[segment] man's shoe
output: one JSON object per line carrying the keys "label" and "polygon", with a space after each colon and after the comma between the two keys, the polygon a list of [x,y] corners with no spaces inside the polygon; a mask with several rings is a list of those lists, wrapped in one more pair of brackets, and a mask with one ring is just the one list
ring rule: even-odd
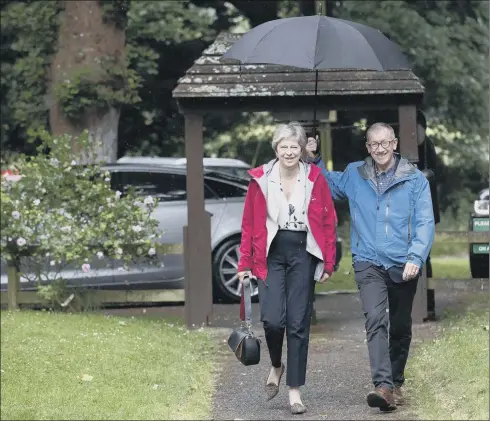
{"label": "man's shoe", "polygon": [[395,386],[393,393],[394,399],[394,401],[397,406],[400,405],[404,405],[405,403],[405,399],[402,391],[401,386]]}
{"label": "man's shoe", "polygon": [[396,406],[393,393],[388,387],[376,387],[374,391],[369,393],[367,396],[367,401],[369,407],[378,408],[382,411],[392,411],[396,409]]}

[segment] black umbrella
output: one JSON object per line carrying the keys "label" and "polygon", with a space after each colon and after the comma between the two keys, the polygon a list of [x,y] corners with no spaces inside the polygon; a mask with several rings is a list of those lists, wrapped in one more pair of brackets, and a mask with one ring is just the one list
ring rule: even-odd
{"label": "black umbrella", "polygon": [[[368,26],[345,20],[318,15],[312,16],[297,17],[273,20],[257,26],[245,34],[224,54],[222,58],[238,60],[243,64],[275,64],[316,70],[315,87],[315,97],[317,93],[318,75],[318,69],[358,69],[382,71],[386,70],[407,69],[411,67],[407,59],[398,46],[383,35],[380,31]],[[314,124],[316,127],[316,108],[315,106]]]}

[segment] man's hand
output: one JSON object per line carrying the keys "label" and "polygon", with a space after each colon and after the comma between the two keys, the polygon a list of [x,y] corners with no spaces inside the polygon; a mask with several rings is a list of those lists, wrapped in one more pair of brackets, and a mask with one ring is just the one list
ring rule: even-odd
{"label": "man's hand", "polygon": [[309,158],[315,158],[315,152],[317,148],[317,140],[314,139],[316,138],[310,137],[309,136],[308,141],[306,147],[306,151]]}
{"label": "man's hand", "polygon": [[403,274],[402,276],[403,280],[407,281],[416,277],[419,272],[419,266],[413,263],[406,263]]}
{"label": "man's hand", "polygon": [[320,283],[325,283],[329,278],[329,274],[325,272],[324,272],[323,276],[317,281]]}

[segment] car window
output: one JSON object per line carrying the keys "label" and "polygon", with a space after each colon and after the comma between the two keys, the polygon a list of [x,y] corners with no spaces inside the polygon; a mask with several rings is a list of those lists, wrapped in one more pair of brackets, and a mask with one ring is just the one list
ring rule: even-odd
{"label": "car window", "polygon": [[113,188],[119,190],[124,194],[130,187],[134,187],[136,194],[140,196],[145,196],[150,195],[164,202],[172,201],[187,200],[186,181],[185,175],[177,174],[155,172],[121,171],[112,174],[113,183]]}
{"label": "car window", "polygon": [[216,193],[219,198],[228,198],[241,197],[245,197],[247,192],[246,188],[242,188],[242,187],[212,179],[205,179],[205,186],[211,190]]}

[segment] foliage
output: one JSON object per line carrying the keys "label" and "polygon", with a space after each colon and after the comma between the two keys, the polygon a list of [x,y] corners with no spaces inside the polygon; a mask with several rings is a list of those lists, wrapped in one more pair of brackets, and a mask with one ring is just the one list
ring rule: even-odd
{"label": "foliage", "polygon": [[103,11],[103,19],[105,24],[113,23],[118,29],[124,30],[127,24],[127,13],[129,9],[130,5],[130,0],[99,0],[99,2]]}
{"label": "foliage", "polygon": [[105,110],[111,107],[118,108],[124,105],[137,104],[140,100],[137,91],[141,83],[141,77],[133,70],[128,68],[126,63],[119,64],[111,57],[103,57],[101,60],[102,75],[92,68],[84,67],[72,71],[69,77],[54,87],[54,94],[60,104],[64,114],[73,122],[79,122],[87,109]]}
{"label": "foliage", "polygon": [[[127,265],[131,260],[147,257],[151,263],[155,261],[156,250],[155,239],[159,234],[157,221],[150,215],[157,201],[149,196],[141,203],[130,189],[125,195],[111,190],[110,174],[97,166],[79,166],[71,153],[71,140],[70,136],[52,137],[44,130],[32,134],[42,139],[36,156],[19,156],[14,167],[20,174],[18,182],[5,177],[1,186],[1,224],[0,255],[8,261],[19,261],[22,256],[29,256],[36,266],[32,275],[37,282],[59,280],[52,286],[45,287],[44,292],[59,295],[57,288],[62,281],[60,273],[66,264],[74,265],[84,272],[91,271],[90,262],[106,257],[120,260]],[[96,149],[86,133],[77,140],[87,155]]]}
{"label": "foliage", "polygon": [[426,89],[426,107],[431,117],[440,119],[451,130],[455,129],[467,133],[475,133],[488,137],[488,91],[489,85],[488,62],[489,37],[488,24],[488,2],[474,1],[467,1],[468,10],[462,11],[454,7],[456,2],[394,1],[372,2],[344,1],[335,10],[336,16],[372,26],[378,29],[402,47],[414,64],[414,73],[420,77]]}
{"label": "foliage", "polygon": [[16,149],[19,143],[18,134],[24,138],[28,128],[47,127],[48,114],[47,93],[47,74],[52,57],[56,50],[59,25],[59,14],[62,9],[61,2],[57,1],[25,2],[4,1],[2,5],[1,15],[2,27],[2,69],[0,90],[2,109],[2,151],[8,143],[11,149]]}

